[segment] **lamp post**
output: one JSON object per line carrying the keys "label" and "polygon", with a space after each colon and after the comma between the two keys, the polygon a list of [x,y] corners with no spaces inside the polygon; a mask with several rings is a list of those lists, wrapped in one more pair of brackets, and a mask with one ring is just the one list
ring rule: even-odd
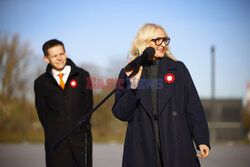
{"label": "lamp post", "polygon": [[215,46],[212,46],[211,49],[211,107],[210,105],[211,109],[210,111],[211,113],[211,128],[210,135],[211,143],[215,143],[216,141],[216,135],[215,118],[216,114],[215,101]]}

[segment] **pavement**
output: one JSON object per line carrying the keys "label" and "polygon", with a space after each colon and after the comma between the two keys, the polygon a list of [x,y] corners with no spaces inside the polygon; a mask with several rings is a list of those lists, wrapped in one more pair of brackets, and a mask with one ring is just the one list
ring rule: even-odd
{"label": "pavement", "polygon": [[[0,143],[0,167],[45,167],[45,155],[44,151],[43,144],[26,143],[20,144],[10,144]],[[208,158],[200,160],[202,167],[250,167],[250,145],[226,146],[228,145],[217,145],[212,147],[212,149]],[[121,167],[123,145],[117,144],[110,144],[94,143],[93,148],[93,167]]]}

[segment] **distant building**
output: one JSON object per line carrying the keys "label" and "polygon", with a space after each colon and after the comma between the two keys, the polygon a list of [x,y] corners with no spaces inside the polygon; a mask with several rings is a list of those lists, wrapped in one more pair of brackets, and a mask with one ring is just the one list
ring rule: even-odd
{"label": "distant building", "polygon": [[246,133],[243,128],[242,125],[242,99],[215,99],[214,102],[215,113],[212,113],[211,108],[211,100],[209,99],[201,99],[207,118],[208,122],[209,128],[215,128],[215,141],[224,141],[241,140],[245,138],[246,137]]}

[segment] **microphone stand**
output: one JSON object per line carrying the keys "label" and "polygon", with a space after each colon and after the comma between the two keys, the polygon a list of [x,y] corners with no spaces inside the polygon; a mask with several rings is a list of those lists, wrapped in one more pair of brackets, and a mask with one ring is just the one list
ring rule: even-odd
{"label": "microphone stand", "polygon": [[86,121],[92,114],[93,113],[108,99],[112,96],[112,94],[118,89],[114,88],[106,97],[89,112],[77,121],[77,123],[73,126],[71,130],[70,130],[60,139],[53,145],[52,145],[51,149],[54,150],[69,136],[70,136],[71,133],[76,129],[82,125],[82,123]]}
{"label": "microphone stand", "polygon": [[[54,144],[52,145],[51,150],[55,150],[66,138],[70,136],[73,131],[82,125],[82,123],[86,121],[102,104],[114,94],[117,89],[117,85],[102,101],[98,104],[89,112],[77,121],[77,123],[60,139]],[[129,78],[135,74],[139,71],[139,66],[136,66],[131,74],[128,76]],[[127,82],[127,81],[126,79],[125,82],[123,84],[124,86]]]}

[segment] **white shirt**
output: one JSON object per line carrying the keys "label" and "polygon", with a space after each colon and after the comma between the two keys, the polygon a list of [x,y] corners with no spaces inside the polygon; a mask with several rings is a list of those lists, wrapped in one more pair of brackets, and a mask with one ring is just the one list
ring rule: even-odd
{"label": "white shirt", "polygon": [[60,86],[60,76],[59,78],[58,74],[63,73],[64,75],[63,76],[63,80],[66,85],[67,80],[71,70],[71,66],[67,65],[66,65],[63,70],[59,72],[52,68],[52,74],[55,79]]}

